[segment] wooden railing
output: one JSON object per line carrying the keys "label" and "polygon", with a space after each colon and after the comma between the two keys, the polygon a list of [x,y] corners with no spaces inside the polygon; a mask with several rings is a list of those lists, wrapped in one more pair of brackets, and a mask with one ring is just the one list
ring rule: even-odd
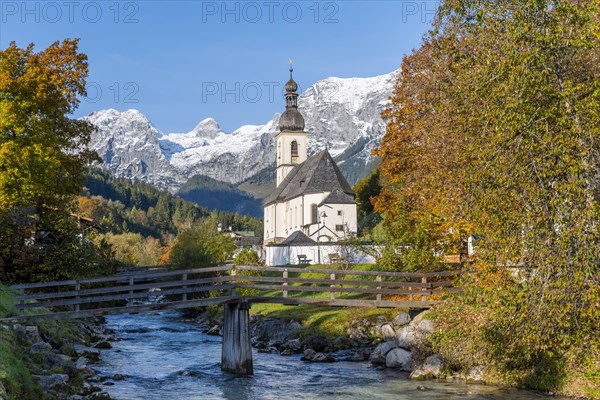
{"label": "wooden railing", "polygon": [[[292,268],[241,266],[226,265],[216,267],[174,271],[156,271],[125,273],[110,277],[14,285],[19,294],[14,297],[20,319],[54,319],[166,309],[185,308],[240,301],[288,304],[316,304],[333,306],[376,307],[406,307],[427,308],[439,301],[443,294],[459,290],[448,279],[459,272],[419,273]],[[156,295],[163,295],[163,302],[148,302]]]}
{"label": "wooden railing", "polygon": [[116,273],[118,275],[137,273],[153,272],[166,271],[168,268],[164,265],[160,265],[156,266],[132,266],[117,268]]}
{"label": "wooden railing", "polygon": [[[438,302],[443,294],[460,290],[460,288],[455,288],[449,278],[460,273],[455,271],[448,271],[432,273],[413,273],[319,269],[240,266],[237,271],[259,271],[263,274],[256,276],[239,276],[235,285],[237,289],[247,289],[259,291],[259,295],[249,296],[255,302],[277,302],[287,304],[315,303],[327,305],[364,307],[368,306],[383,307],[428,307]],[[314,278],[290,276],[308,273],[318,276]],[[328,298],[312,297],[328,292]]]}

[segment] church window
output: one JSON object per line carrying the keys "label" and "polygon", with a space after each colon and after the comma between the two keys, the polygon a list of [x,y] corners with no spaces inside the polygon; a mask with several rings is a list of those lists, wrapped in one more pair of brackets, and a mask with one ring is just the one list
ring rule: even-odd
{"label": "church window", "polygon": [[291,157],[298,157],[298,144],[296,140],[295,140],[291,142]]}
{"label": "church window", "polygon": [[314,224],[318,223],[318,208],[317,204],[312,204],[311,207],[311,223]]}
{"label": "church window", "polygon": [[336,225],[335,228],[337,232],[343,232],[344,230],[344,226],[342,225]]}
{"label": "church window", "polygon": [[340,210],[338,210],[337,213],[338,216],[341,216],[342,215],[342,211]]}

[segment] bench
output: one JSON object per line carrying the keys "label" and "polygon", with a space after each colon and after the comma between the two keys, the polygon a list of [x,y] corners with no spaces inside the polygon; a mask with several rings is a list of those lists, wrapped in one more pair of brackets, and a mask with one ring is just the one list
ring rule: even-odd
{"label": "bench", "polygon": [[347,267],[349,264],[350,259],[348,255],[341,255],[338,253],[329,253],[328,256],[330,264],[339,264],[345,267]]}
{"label": "bench", "polygon": [[310,265],[311,259],[307,259],[307,256],[305,255],[298,255],[298,264],[301,265]]}

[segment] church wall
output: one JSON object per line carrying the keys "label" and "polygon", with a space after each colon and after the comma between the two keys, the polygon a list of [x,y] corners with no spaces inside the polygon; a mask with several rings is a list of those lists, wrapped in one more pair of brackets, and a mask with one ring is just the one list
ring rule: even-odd
{"label": "church wall", "polygon": [[[328,217],[326,220],[326,225],[340,237],[344,237],[350,234],[356,235],[357,231],[356,223],[357,219],[356,204],[328,204],[323,206],[326,210]],[[338,230],[341,225],[342,231]]]}
{"label": "church wall", "polygon": [[[278,155],[277,165],[284,164],[299,164],[303,162],[307,159],[307,133],[303,132],[291,132],[283,131],[277,137],[277,157]],[[298,157],[292,157],[291,150],[292,141],[296,141],[298,146],[297,150]]]}
{"label": "church wall", "polygon": [[330,264],[329,255],[334,253],[341,254],[349,254],[349,262],[353,264],[357,264],[361,263],[372,264],[376,262],[372,256],[366,255],[348,246],[335,244],[320,244],[322,245],[304,246],[265,246],[265,266],[298,265],[298,255],[306,255],[312,265],[318,264],[319,256],[319,250],[321,257],[321,264]]}
{"label": "church wall", "polygon": [[[284,131],[279,133],[276,138],[277,142],[277,158],[276,162],[277,166],[277,186],[279,186],[294,166],[303,162],[307,159],[307,132],[292,132]],[[297,156],[293,157],[291,150],[292,142],[295,141],[297,146]]]}
{"label": "church wall", "polygon": [[274,223],[272,215],[273,211],[273,205],[269,205],[271,206],[264,207],[263,217],[264,229],[264,243],[268,243],[274,236]]}

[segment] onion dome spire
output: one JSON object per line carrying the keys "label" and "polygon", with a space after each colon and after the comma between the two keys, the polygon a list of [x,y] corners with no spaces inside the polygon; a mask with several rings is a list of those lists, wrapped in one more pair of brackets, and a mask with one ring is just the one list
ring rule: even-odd
{"label": "onion dome spire", "polygon": [[303,131],[305,126],[303,117],[298,110],[298,106],[297,102],[298,96],[297,91],[298,87],[297,83],[293,79],[293,69],[292,60],[290,60],[290,79],[285,85],[286,111],[280,116],[279,125],[280,131]]}

